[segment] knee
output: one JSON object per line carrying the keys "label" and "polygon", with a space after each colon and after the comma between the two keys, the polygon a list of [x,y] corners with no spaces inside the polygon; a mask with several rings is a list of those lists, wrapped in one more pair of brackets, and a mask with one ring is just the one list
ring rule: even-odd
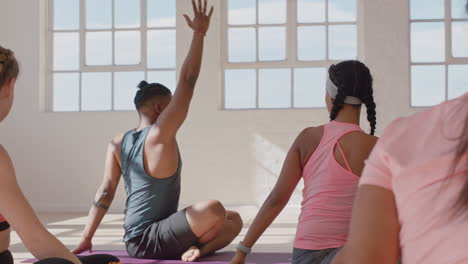
{"label": "knee", "polygon": [[230,220],[234,222],[233,223],[236,229],[238,234],[239,234],[243,227],[243,220],[239,213],[234,211],[230,212]]}
{"label": "knee", "polygon": [[226,218],[226,210],[220,201],[215,200],[211,200],[206,202],[206,209],[205,207],[206,212],[209,216],[209,217],[217,222],[224,222]]}

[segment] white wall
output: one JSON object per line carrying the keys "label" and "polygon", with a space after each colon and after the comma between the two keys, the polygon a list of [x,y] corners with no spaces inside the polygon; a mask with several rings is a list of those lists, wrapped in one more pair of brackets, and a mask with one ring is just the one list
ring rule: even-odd
{"label": "white wall", "polygon": [[[17,84],[14,109],[8,119],[0,125],[0,141],[9,151],[14,161],[18,178],[23,190],[35,208],[40,211],[83,211],[88,210],[102,176],[104,157],[107,142],[120,131],[128,130],[137,124],[137,115],[132,112],[83,113],[49,113],[41,111],[44,71],[42,67],[44,50],[41,39],[46,30],[42,20],[44,0],[0,0],[2,9],[0,20],[0,44],[14,50],[21,64],[22,73]],[[205,199],[218,199],[229,205],[255,205],[262,201],[274,184],[285,154],[298,132],[307,126],[318,125],[328,120],[326,110],[287,110],[221,111],[221,104],[220,13],[220,1],[211,0],[217,11],[213,18],[211,30],[208,35],[203,68],[189,118],[178,135],[184,161],[182,205]],[[394,118],[414,112],[409,106],[408,1],[380,0],[361,0],[366,10],[361,29],[362,44],[361,57],[367,62],[375,76],[375,92],[378,108],[378,132]],[[187,28],[178,31],[178,65],[182,64],[191,36]],[[125,199],[125,194],[122,187],[113,206],[114,211],[122,211]],[[188,0],[177,0],[180,7],[188,12],[191,7]],[[299,204],[300,192],[296,192],[292,204]],[[177,23],[186,23],[180,13]]]}

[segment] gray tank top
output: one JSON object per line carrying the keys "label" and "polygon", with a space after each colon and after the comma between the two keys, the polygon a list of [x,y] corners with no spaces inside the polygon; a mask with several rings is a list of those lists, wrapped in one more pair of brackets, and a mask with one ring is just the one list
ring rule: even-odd
{"label": "gray tank top", "polygon": [[163,179],[158,179],[148,175],[144,167],[143,158],[145,140],[151,128],[151,125],[138,132],[135,130],[128,131],[123,138],[121,155],[122,170],[122,174],[125,184],[127,195],[124,226],[125,230],[124,242],[141,235],[148,226],[154,223],[162,220],[177,212],[180,194],[180,178],[182,163],[179,153],[179,164],[176,172],[173,176]]}

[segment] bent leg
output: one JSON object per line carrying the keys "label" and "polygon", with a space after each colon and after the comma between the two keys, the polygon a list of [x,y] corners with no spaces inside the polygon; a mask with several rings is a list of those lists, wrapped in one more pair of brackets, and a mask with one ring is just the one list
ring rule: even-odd
{"label": "bent leg", "polygon": [[215,238],[207,243],[203,242],[203,238],[199,240],[201,244],[204,244],[200,249],[202,257],[215,252],[227,246],[235,239],[242,229],[243,225],[243,221],[238,213],[233,211],[227,211],[226,219],[221,231]]}
{"label": "bent leg", "polygon": [[206,201],[194,204],[186,209],[187,214],[186,215],[188,222],[193,233],[201,240],[200,243],[206,243],[214,239],[218,235],[222,228],[224,224],[226,217],[226,211],[222,204],[218,201],[214,200]]}
{"label": "bent leg", "polygon": [[201,247],[193,246],[186,252],[182,256],[182,260],[187,261],[194,261],[200,257],[205,256],[225,247],[239,234],[243,224],[240,215],[236,212],[230,211],[226,211],[219,201],[207,201],[190,206],[187,210],[187,218],[192,230],[199,238],[199,244],[203,244]]}

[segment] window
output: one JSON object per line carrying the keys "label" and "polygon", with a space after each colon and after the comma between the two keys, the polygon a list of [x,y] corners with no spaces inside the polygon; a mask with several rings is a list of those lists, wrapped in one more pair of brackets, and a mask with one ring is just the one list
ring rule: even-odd
{"label": "window", "polygon": [[51,87],[52,101],[48,107],[55,112],[134,110],[133,100],[139,81],[146,79],[151,82],[159,82],[171,89],[175,89],[176,78],[175,74],[176,62],[176,0],[49,0],[50,11],[51,15],[50,26],[51,81]]}
{"label": "window", "polygon": [[411,20],[410,26],[411,34],[411,106],[416,107],[432,106],[459,96],[468,91],[468,34],[468,17],[464,10],[465,0],[410,0]]}
{"label": "window", "polygon": [[246,109],[301,108],[324,107],[326,70],[329,65],[338,61],[357,58],[357,4],[355,0],[227,0],[227,4],[224,8],[224,71],[224,109]]}

